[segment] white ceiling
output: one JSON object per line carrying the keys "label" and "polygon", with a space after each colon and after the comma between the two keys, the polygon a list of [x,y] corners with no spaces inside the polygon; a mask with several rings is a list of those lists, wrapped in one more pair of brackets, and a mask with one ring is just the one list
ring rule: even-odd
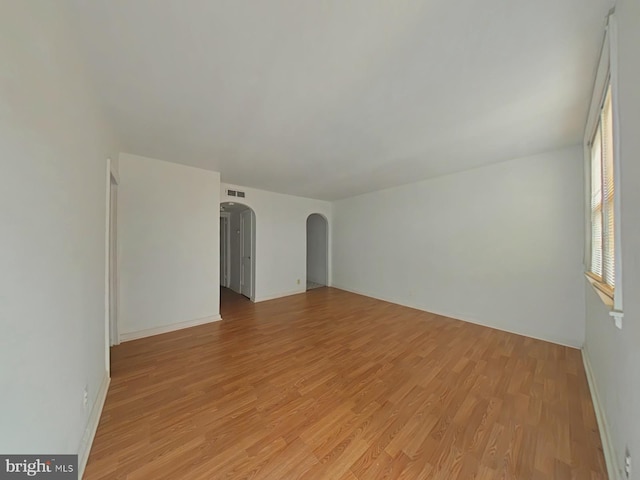
{"label": "white ceiling", "polygon": [[576,144],[581,140],[609,0],[180,0],[72,0],[89,65],[107,113],[121,137],[124,151],[220,171],[225,182],[315,198],[334,199]]}

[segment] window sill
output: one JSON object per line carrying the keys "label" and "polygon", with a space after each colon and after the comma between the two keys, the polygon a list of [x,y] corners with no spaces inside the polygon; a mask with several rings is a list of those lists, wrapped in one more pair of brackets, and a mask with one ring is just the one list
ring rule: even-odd
{"label": "window sill", "polygon": [[610,309],[609,314],[614,320],[615,325],[618,329],[622,329],[622,320],[624,315],[621,306],[616,309],[613,295],[614,291],[611,287],[603,283],[599,278],[588,272],[584,274],[585,276],[606,307]]}
{"label": "window sill", "polygon": [[584,274],[586,278],[605,305],[613,310],[614,304],[613,291],[610,287],[602,282],[596,277],[588,272]]}

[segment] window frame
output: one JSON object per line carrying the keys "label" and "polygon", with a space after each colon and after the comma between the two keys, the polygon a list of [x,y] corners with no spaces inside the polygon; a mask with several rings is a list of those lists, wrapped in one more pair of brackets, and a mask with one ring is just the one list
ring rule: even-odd
{"label": "window frame", "polygon": [[[620,221],[620,180],[618,110],[617,67],[617,27],[615,14],[611,13],[608,17],[600,58],[596,74],[588,118],[584,133],[585,211],[585,247],[584,254],[585,276],[605,304],[611,309],[610,314],[615,320],[617,328],[622,328],[622,277]],[[614,286],[608,285],[602,276],[594,274],[591,267],[592,249],[592,210],[591,206],[592,190],[591,174],[592,162],[592,156],[591,145],[596,136],[599,129],[607,93],[609,87],[612,114],[613,178],[614,183],[613,206],[613,231],[614,243],[613,248]],[[602,194],[603,224],[604,226],[605,193],[602,187]]]}
{"label": "window frame", "polygon": [[[589,144],[589,172],[590,178],[589,187],[590,239],[593,240],[593,229],[594,225],[593,218],[594,211],[593,207],[594,185],[592,175],[594,171],[594,149],[598,148],[599,175],[600,179],[599,183],[600,237],[600,274],[594,269],[594,246],[591,242],[589,254],[589,266],[587,274],[594,281],[594,285],[602,292],[613,299],[615,290],[615,279],[613,284],[609,283],[605,275],[606,259],[611,256],[606,254],[608,243],[606,239],[607,233],[606,224],[611,213],[614,217],[613,222],[614,228],[613,237],[614,243],[612,260],[615,278],[616,263],[615,254],[616,247],[615,232],[615,202],[616,178],[613,171],[608,173],[609,168],[605,168],[605,160],[606,156],[605,149],[604,130],[605,126],[604,117],[606,113],[607,105],[611,110],[611,116],[613,116],[613,107],[610,75],[604,85],[603,96],[600,102],[599,114],[594,126]],[[614,199],[608,199],[606,184],[608,175],[613,175]],[[607,204],[610,200],[614,202],[614,211],[608,213]],[[617,153],[613,147],[613,154],[614,160]],[[599,146],[595,147],[597,142]]]}

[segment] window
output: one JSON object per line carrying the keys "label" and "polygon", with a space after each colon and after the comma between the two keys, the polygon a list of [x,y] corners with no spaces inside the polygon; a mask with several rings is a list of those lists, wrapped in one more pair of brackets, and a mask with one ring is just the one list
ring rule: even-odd
{"label": "window", "polygon": [[614,167],[613,131],[613,118],[611,92],[610,83],[606,89],[590,145],[591,159],[591,187],[590,191],[591,223],[591,247],[590,276],[598,283],[594,284],[606,294],[613,297],[615,282],[615,242],[614,219],[614,192],[615,188]]}
{"label": "window", "polygon": [[620,192],[616,181],[620,174],[619,165],[617,110],[617,26],[616,17],[612,9],[608,17],[584,136],[585,170],[585,234],[586,247],[584,260],[587,279],[603,302],[609,309],[609,315],[614,319],[616,328],[622,328],[623,310],[623,290],[621,285],[623,278],[620,242]]}

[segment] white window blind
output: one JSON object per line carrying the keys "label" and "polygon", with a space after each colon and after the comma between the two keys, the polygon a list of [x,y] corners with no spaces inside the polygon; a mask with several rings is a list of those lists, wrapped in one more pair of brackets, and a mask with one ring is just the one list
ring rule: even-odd
{"label": "white window blind", "polygon": [[599,125],[591,146],[591,272],[599,277],[602,277],[602,197],[602,187],[601,136]]}
{"label": "white window blind", "polygon": [[614,195],[615,183],[614,174],[613,127],[613,119],[611,95],[611,87],[609,86],[606,91],[596,128],[591,145],[591,261],[590,270],[593,275],[612,289],[615,285],[615,252],[614,221]]}

